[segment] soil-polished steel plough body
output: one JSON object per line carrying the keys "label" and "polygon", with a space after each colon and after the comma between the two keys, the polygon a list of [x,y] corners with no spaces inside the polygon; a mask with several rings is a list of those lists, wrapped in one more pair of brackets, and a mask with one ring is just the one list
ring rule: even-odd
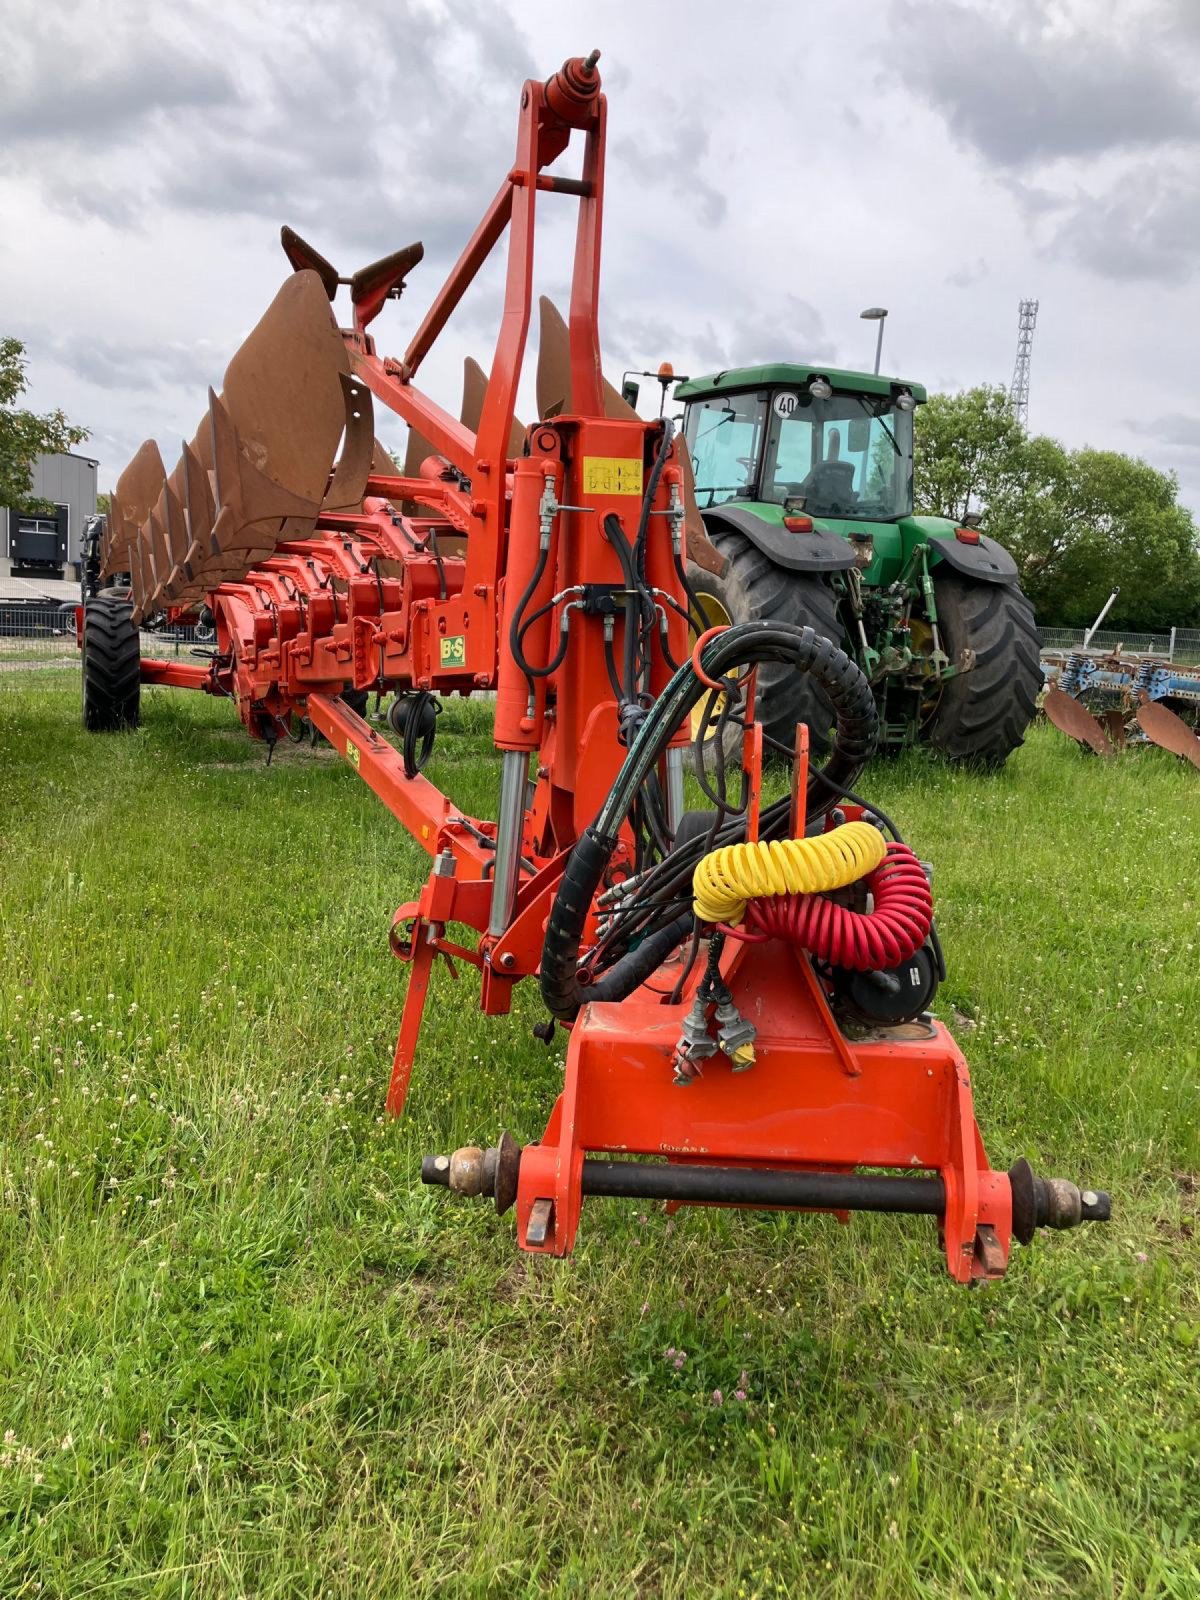
{"label": "soil-polished steel plough body", "polygon": [[[875,873],[902,869],[925,918],[894,971],[817,961],[787,920],[829,910],[848,949],[888,897],[855,867],[840,907],[813,904],[805,876],[779,878],[778,927],[770,922],[750,857],[729,858],[746,883],[743,927],[702,919],[692,905],[691,866],[738,837],[797,857],[864,810],[844,793],[874,744],[874,702],[854,664],[808,629],[755,623],[691,638],[685,558],[720,567],[693,507],[689,459],[667,424],[641,420],[602,378],[597,320],[606,109],[594,56],[522,89],[515,162],[400,359],[381,357],[369,326],[421,257],[417,244],[347,279],[288,229],[283,244],[295,271],[209,397],[206,415],[169,476],[155,446],[144,445],[118,482],[99,583],[84,608],[85,710],[102,727],[120,649],[110,641],[117,610],[131,626],[163,609],[209,608],[217,647],[206,662],[141,661],[141,680],[231,696],[251,734],[273,743],[301,715],[326,737],[429,853],[433,870],[417,898],[396,911],[390,943],[411,970],[387,1104],[402,1112],[432,967],[439,957],[477,968],[484,1012],[507,1013],[515,983],[537,974],[553,1021],[571,1029],[564,1087],[540,1143],[428,1159],[425,1179],[515,1206],[521,1246],[560,1255],[572,1247],[585,1193],[623,1193],[693,1203],[922,1212],[937,1217],[950,1274],[963,1282],[1002,1274],[1013,1237],[1108,1216],[1107,1196],[989,1166],[973,1115],[969,1068],[945,1027],[899,992],[905,982],[936,988],[930,893],[912,855]],[[761,804],[762,730],[753,718],[754,663],[768,658],[823,674],[838,711],[833,754],[822,773],[810,772],[801,728],[789,803]],[[500,778],[496,821],[469,818],[420,771],[434,730],[434,696],[493,689]],[[417,387],[421,365],[472,279],[507,231],[504,305],[489,374],[469,362],[461,417],[455,418]],[[575,206],[578,221],[568,319],[542,304],[538,424],[523,429],[513,416],[532,309],[535,220],[542,204]],[[740,705],[741,803],[725,792],[686,845],[682,770],[692,711],[706,695],[723,732]],[[409,454],[400,473],[375,444],[372,409],[381,403],[410,426]],[[353,709],[368,691],[397,692],[390,741]],[[575,177],[548,171],[578,134],[584,150]],[[338,328],[330,303],[348,287],[351,325]],[[856,994],[859,1027],[838,1008]],[[879,994],[887,1014],[861,1026]]]}
{"label": "soil-polished steel plough body", "polygon": [[1081,651],[1044,659],[1048,687],[1043,704],[1048,720],[1061,731],[1101,757],[1110,757],[1129,745],[1156,744],[1200,769],[1200,739],[1195,731],[1200,722],[1200,666],[1176,663],[1159,656],[1137,653],[1093,653]]}

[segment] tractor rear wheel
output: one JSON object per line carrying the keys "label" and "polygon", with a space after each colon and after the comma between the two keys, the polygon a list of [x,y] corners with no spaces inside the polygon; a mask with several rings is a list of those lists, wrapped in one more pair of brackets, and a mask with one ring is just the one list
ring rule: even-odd
{"label": "tractor rear wheel", "polygon": [[1035,713],[1037,696],[1043,685],[1039,643],[1032,606],[1018,586],[975,582],[942,568],[935,573],[934,584],[942,646],[954,665],[966,650],[972,653],[973,665],[946,682],[930,726],[929,741],[944,756],[959,764],[998,768],[1021,743]]}
{"label": "tractor rear wheel", "polygon": [[88,598],[84,606],[82,650],[83,704],[83,724],[88,731],[105,732],[137,728],[140,712],[140,638],[129,601],[105,595]]}
{"label": "tractor rear wheel", "polygon": [[[822,574],[785,571],[737,533],[716,531],[712,542],[730,564],[721,578],[689,562],[687,575],[709,626],[763,620],[809,627],[845,649],[844,633],[837,611],[837,596]],[[758,668],[756,712],[767,736],[792,749],[797,725],[801,720],[809,726],[811,751],[820,758],[827,753],[835,714],[829,699],[811,676],[778,663],[761,663]],[[740,748],[740,728],[733,728],[726,742],[727,754]]]}

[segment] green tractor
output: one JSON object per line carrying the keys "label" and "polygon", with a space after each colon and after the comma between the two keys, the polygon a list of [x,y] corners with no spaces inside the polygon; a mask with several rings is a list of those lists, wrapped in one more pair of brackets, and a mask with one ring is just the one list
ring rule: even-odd
{"label": "green tractor", "polygon": [[[810,625],[849,653],[873,683],[880,714],[880,749],[886,751],[925,741],[952,761],[998,767],[1022,741],[1043,682],[1034,617],[1010,554],[995,541],[947,519],[913,516],[913,425],[915,408],[927,398],[921,385],[884,376],[784,363],[732,370],[679,383],[700,516],[719,559],[694,547],[688,576],[710,625],[766,618]],[[758,670],[758,711],[767,735],[791,748],[797,721],[807,721],[815,749],[826,746],[832,709],[812,678],[766,664]]]}

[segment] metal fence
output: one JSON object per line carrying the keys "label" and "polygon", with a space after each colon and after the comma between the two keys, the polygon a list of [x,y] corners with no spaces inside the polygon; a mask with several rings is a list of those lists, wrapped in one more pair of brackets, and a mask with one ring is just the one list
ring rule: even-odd
{"label": "metal fence", "polygon": [[[53,603],[42,606],[0,599],[0,679],[33,670],[76,667],[79,656],[76,640],[74,605]],[[140,636],[142,656],[158,658],[174,658],[190,654],[193,649],[211,648],[212,636],[197,637],[196,629],[189,627],[174,627],[151,632],[143,631]]]}
{"label": "metal fence", "polygon": [[[1200,629],[1172,628],[1168,632],[1156,633],[1123,632],[1119,630],[1097,630],[1087,639],[1086,649],[1099,653],[1153,654],[1177,662],[1191,664],[1200,662]],[[1085,647],[1086,629],[1040,627],[1039,632],[1043,651],[1081,650]]]}
{"label": "metal fence", "polygon": [[[0,674],[33,668],[71,665],[77,661],[74,606],[66,603],[37,605],[0,599]],[[1093,633],[1086,647],[1092,652],[1153,654],[1184,664],[1200,664],[1200,629],[1173,628],[1165,633],[1141,633],[1104,630]],[[141,634],[142,655],[158,658],[177,657],[212,644],[211,632],[199,637],[193,627],[177,627]],[[1083,650],[1086,629],[1040,627],[1039,634],[1043,651]]]}

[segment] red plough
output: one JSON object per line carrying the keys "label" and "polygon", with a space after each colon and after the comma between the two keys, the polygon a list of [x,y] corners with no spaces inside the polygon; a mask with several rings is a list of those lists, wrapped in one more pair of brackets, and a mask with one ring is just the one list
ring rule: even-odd
{"label": "red plough", "polygon": [[[514,164],[400,359],[380,356],[371,328],[422,257],[416,244],[347,278],[288,229],[283,244],[295,272],[236,357],[169,477],[155,445],[145,445],[121,477],[82,618],[85,720],[98,729],[136,721],[139,683],[172,684],[232,698],[250,734],[271,743],[303,716],[333,745],[433,859],[419,898],[395,912],[391,947],[411,971],[387,1100],[395,1116],[404,1108],[432,966],[440,955],[475,966],[485,1013],[507,1013],[515,983],[536,976],[550,1016],[538,1031],[571,1030],[565,1082],[541,1141],[426,1158],[423,1178],[515,1209],[519,1244],[556,1255],[570,1251],[588,1193],[696,1204],[929,1214],[937,1220],[950,1274],[964,1283],[1004,1273],[1012,1239],[1109,1216],[1108,1196],[1035,1176],[1026,1163],[991,1170],[974,1118],[969,1067],[929,1007],[943,969],[926,875],[883,816],[852,793],[877,732],[870,686],[843,653],[808,629],[766,622],[701,632],[684,558],[721,565],[695,512],[689,455],[668,422],[641,420],[602,379],[597,318],[606,110],[594,54],[522,89]],[[496,821],[468,817],[422,773],[436,730],[436,696],[493,689],[500,776]],[[762,802],[763,733],[754,716],[755,666],[767,660],[814,674],[833,707],[831,746],[818,768],[800,728],[788,798]],[[470,362],[458,419],[418,388],[421,365],[484,260],[507,234],[504,310],[488,376]],[[532,311],[535,224],[542,204],[576,208],[576,244],[568,321],[543,303],[538,378],[540,422],[524,429],[513,415]],[[212,659],[190,665],[137,659],[138,622],[159,611],[205,606],[216,622]],[[410,449],[402,472],[375,445],[373,408],[381,403],[410,426]],[[684,764],[693,722],[708,809],[684,812]],[[368,692],[394,694],[388,739],[360,715]],[[550,170],[577,139],[583,156],[572,177]],[[330,306],[348,289],[349,326],[339,327]]]}

